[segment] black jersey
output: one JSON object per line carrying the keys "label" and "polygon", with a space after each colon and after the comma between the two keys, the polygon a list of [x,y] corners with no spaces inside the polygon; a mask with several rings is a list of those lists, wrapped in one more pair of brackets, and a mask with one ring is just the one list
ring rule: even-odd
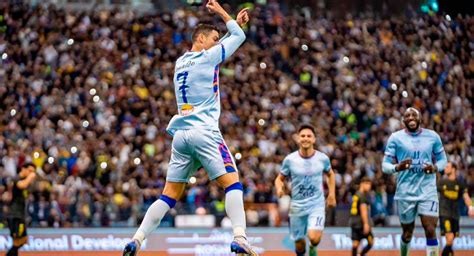
{"label": "black jersey", "polygon": [[361,207],[362,204],[366,204],[368,207],[368,212],[369,224],[371,223],[370,218],[370,203],[366,194],[359,191],[358,191],[353,195],[352,200],[352,202],[350,210],[350,218],[349,222],[351,227],[354,228],[362,228],[363,224],[361,215],[360,211]]}
{"label": "black jersey", "polygon": [[25,219],[26,217],[26,199],[28,195],[28,190],[26,189],[21,189],[17,187],[18,182],[22,179],[16,179],[13,181],[12,198],[10,204],[9,210],[8,217],[12,218],[16,218]]}
{"label": "black jersey", "polygon": [[442,216],[457,219],[460,217],[459,203],[459,199],[463,197],[463,194],[467,192],[467,186],[462,182],[458,180],[450,180],[445,178],[438,181],[438,189],[440,200],[439,199],[440,206],[440,210],[439,215]]}

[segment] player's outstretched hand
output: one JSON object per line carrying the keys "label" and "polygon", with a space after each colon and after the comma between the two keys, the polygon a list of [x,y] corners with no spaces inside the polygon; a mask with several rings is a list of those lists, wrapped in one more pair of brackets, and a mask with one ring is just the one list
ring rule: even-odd
{"label": "player's outstretched hand", "polygon": [[243,26],[249,21],[248,8],[244,8],[237,14],[236,21],[238,24],[238,25],[242,27]]}
{"label": "player's outstretched hand", "polygon": [[215,13],[219,15],[223,20],[226,23],[231,20],[232,20],[232,18],[227,12],[217,1],[218,0],[209,0],[206,5],[207,9],[212,13]]}
{"label": "player's outstretched hand", "polygon": [[336,207],[336,199],[335,195],[329,194],[327,198],[327,206],[330,207]]}
{"label": "player's outstretched hand", "polygon": [[402,171],[409,169],[412,163],[412,159],[406,159],[402,161],[395,167],[395,168],[397,172]]}
{"label": "player's outstretched hand", "polygon": [[218,0],[209,0],[207,4],[206,5],[207,9],[212,13],[220,14],[225,13],[227,13],[223,8],[217,1]]}
{"label": "player's outstretched hand", "polygon": [[427,174],[432,174],[437,172],[437,167],[435,165],[429,164],[425,164],[423,168],[423,171]]}

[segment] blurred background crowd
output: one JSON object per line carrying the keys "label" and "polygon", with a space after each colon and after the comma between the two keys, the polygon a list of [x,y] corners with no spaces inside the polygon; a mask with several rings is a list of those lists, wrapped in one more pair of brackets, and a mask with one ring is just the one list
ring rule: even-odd
{"label": "blurred background crowd", "polygon": [[[470,194],[474,194],[474,174],[472,138],[473,126],[474,19],[469,16],[430,15],[409,11],[398,17],[387,18],[365,15],[332,18],[313,14],[307,9],[284,9],[276,2],[252,6],[250,23],[244,28],[248,40],[220,70],[220,94],[222,102],[221,130],[238,165],[248,210],[249,225],[274,225],[265,210],[253,210],[252,205],[278,203],[272,185],[285,155],[297,149],[294,134],[299,123],[308,122],[317,127],[317,148],[329,155],[336,173],[338,206],[333,215],[347,211],[358,177],[369,176],[374,180],[371,213],[379,225],[384,225],[386,216],[395,214],[394,195],[395,179],[381,172],[384,144],[390,133],[401,128],[401,114],[409,105],[421,109],[423,127],[434,129],[440,134],[449,159],[458,163],[460,178],[468,184]],[[164,132],[168,121],[177,112],[172,81],[175,60],[191,46],[190,38],[194,26],[200,22],[219,24],[223,36],[226,27],[218,18],[210,15],[201,5],[150,15],[139,15],[131,11],[108,10],[70,11],[50,5],[6,4],[0,8],[0,197],[1,216],[7,211],[8,192],[18,167],[27,161],[34,162],[41,174],[28,197],[28,211],[32,226],[50,227],[89,226],[133,226],[140,222],[146,210],[160,194],[164,185],[172,138]],[[187,213],[225,215],[223,191],[207,178],[205,170],[197,171],[182,199],[161,225],[173,225],[173,215]],[[329,218],[329,225],[339,225],[338,218]],[[278,210],[286,211],[283,202]],[[237,9],[226,6],[233,14]]]}

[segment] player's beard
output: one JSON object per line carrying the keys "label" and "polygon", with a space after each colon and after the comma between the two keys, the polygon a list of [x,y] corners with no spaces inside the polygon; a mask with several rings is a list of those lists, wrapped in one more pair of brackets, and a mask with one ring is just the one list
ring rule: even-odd
{"label": "player's beard", "polygon": [[408,124],[412,121],[414,120],[409,120],[411,121],[406,121],[404,122],[405,126],[409,132],[413,133],[417,132],[420,126],[421,121],[418,120],[417,122],[415,119],[416,124],[415,128],[410,128],[412,127]]}

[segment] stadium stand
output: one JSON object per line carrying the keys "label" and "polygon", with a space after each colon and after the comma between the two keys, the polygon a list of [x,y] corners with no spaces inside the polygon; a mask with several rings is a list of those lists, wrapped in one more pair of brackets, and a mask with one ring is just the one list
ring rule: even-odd
{"label": "stadium stand", "polygon": [[[329,220],[331,225],[345,225],[338,216],[345,216],[356,179],[365,175],[374,179],[375,187],[372,216],[383,226],[386,217],[394,214],[394,180],[380,172],[384,144],[389,134],[400,127],[401,110],[412,104],[422,110],[424,127],[435,129],[441,136],[449,159],[458,162],[461,178],[469,184],[470,194],[474,194],[474,175],[472,138],[474,121],[472,113],[474,60],[473,56],[473,18],[468,16],[422,15],[412,12],[401,18],[355,18],[335,19],[309,16],[297,11],[283,12],[277,3],[264,6],[258,5],[252,10],[250,23],[245,29],[248,39],[239,52],[221,68],[220,92],[223,105],[221,128],[231,151],[237,159],[249,212],[249,225],[263,226],[280,224],[280,217],[268,218],[285,207],[276,208],[277,201],[271,186],[284,156],[296,148],[293,135],[299,122],[311,122],[317,127],[317,147],[329,155],[337,175],[338,207]],[[171,137],[163,131],[176,110],[172,82],[174,60],[190,47],[191,28],[199,22],[215,22],[202,8],[195,7],[143,16],[130,11],[108,10],[70,11],[52,6],[31,5],[5,5],[0,11],[3,21],[0,25],[0,171],[2,196],[0,204],[4,212],[8,187],[19,166],[26,161],[32,161],[41,169],[42,177],[28,198],[31,226],[50,227],[107,226],[135,226],[162,190],[170,152]],[[204,170],[199,170],[182,200],[161,225],[172,226],[175,214],[211,213],[224,218],[223,194],[216,184],[210,184]]]}

